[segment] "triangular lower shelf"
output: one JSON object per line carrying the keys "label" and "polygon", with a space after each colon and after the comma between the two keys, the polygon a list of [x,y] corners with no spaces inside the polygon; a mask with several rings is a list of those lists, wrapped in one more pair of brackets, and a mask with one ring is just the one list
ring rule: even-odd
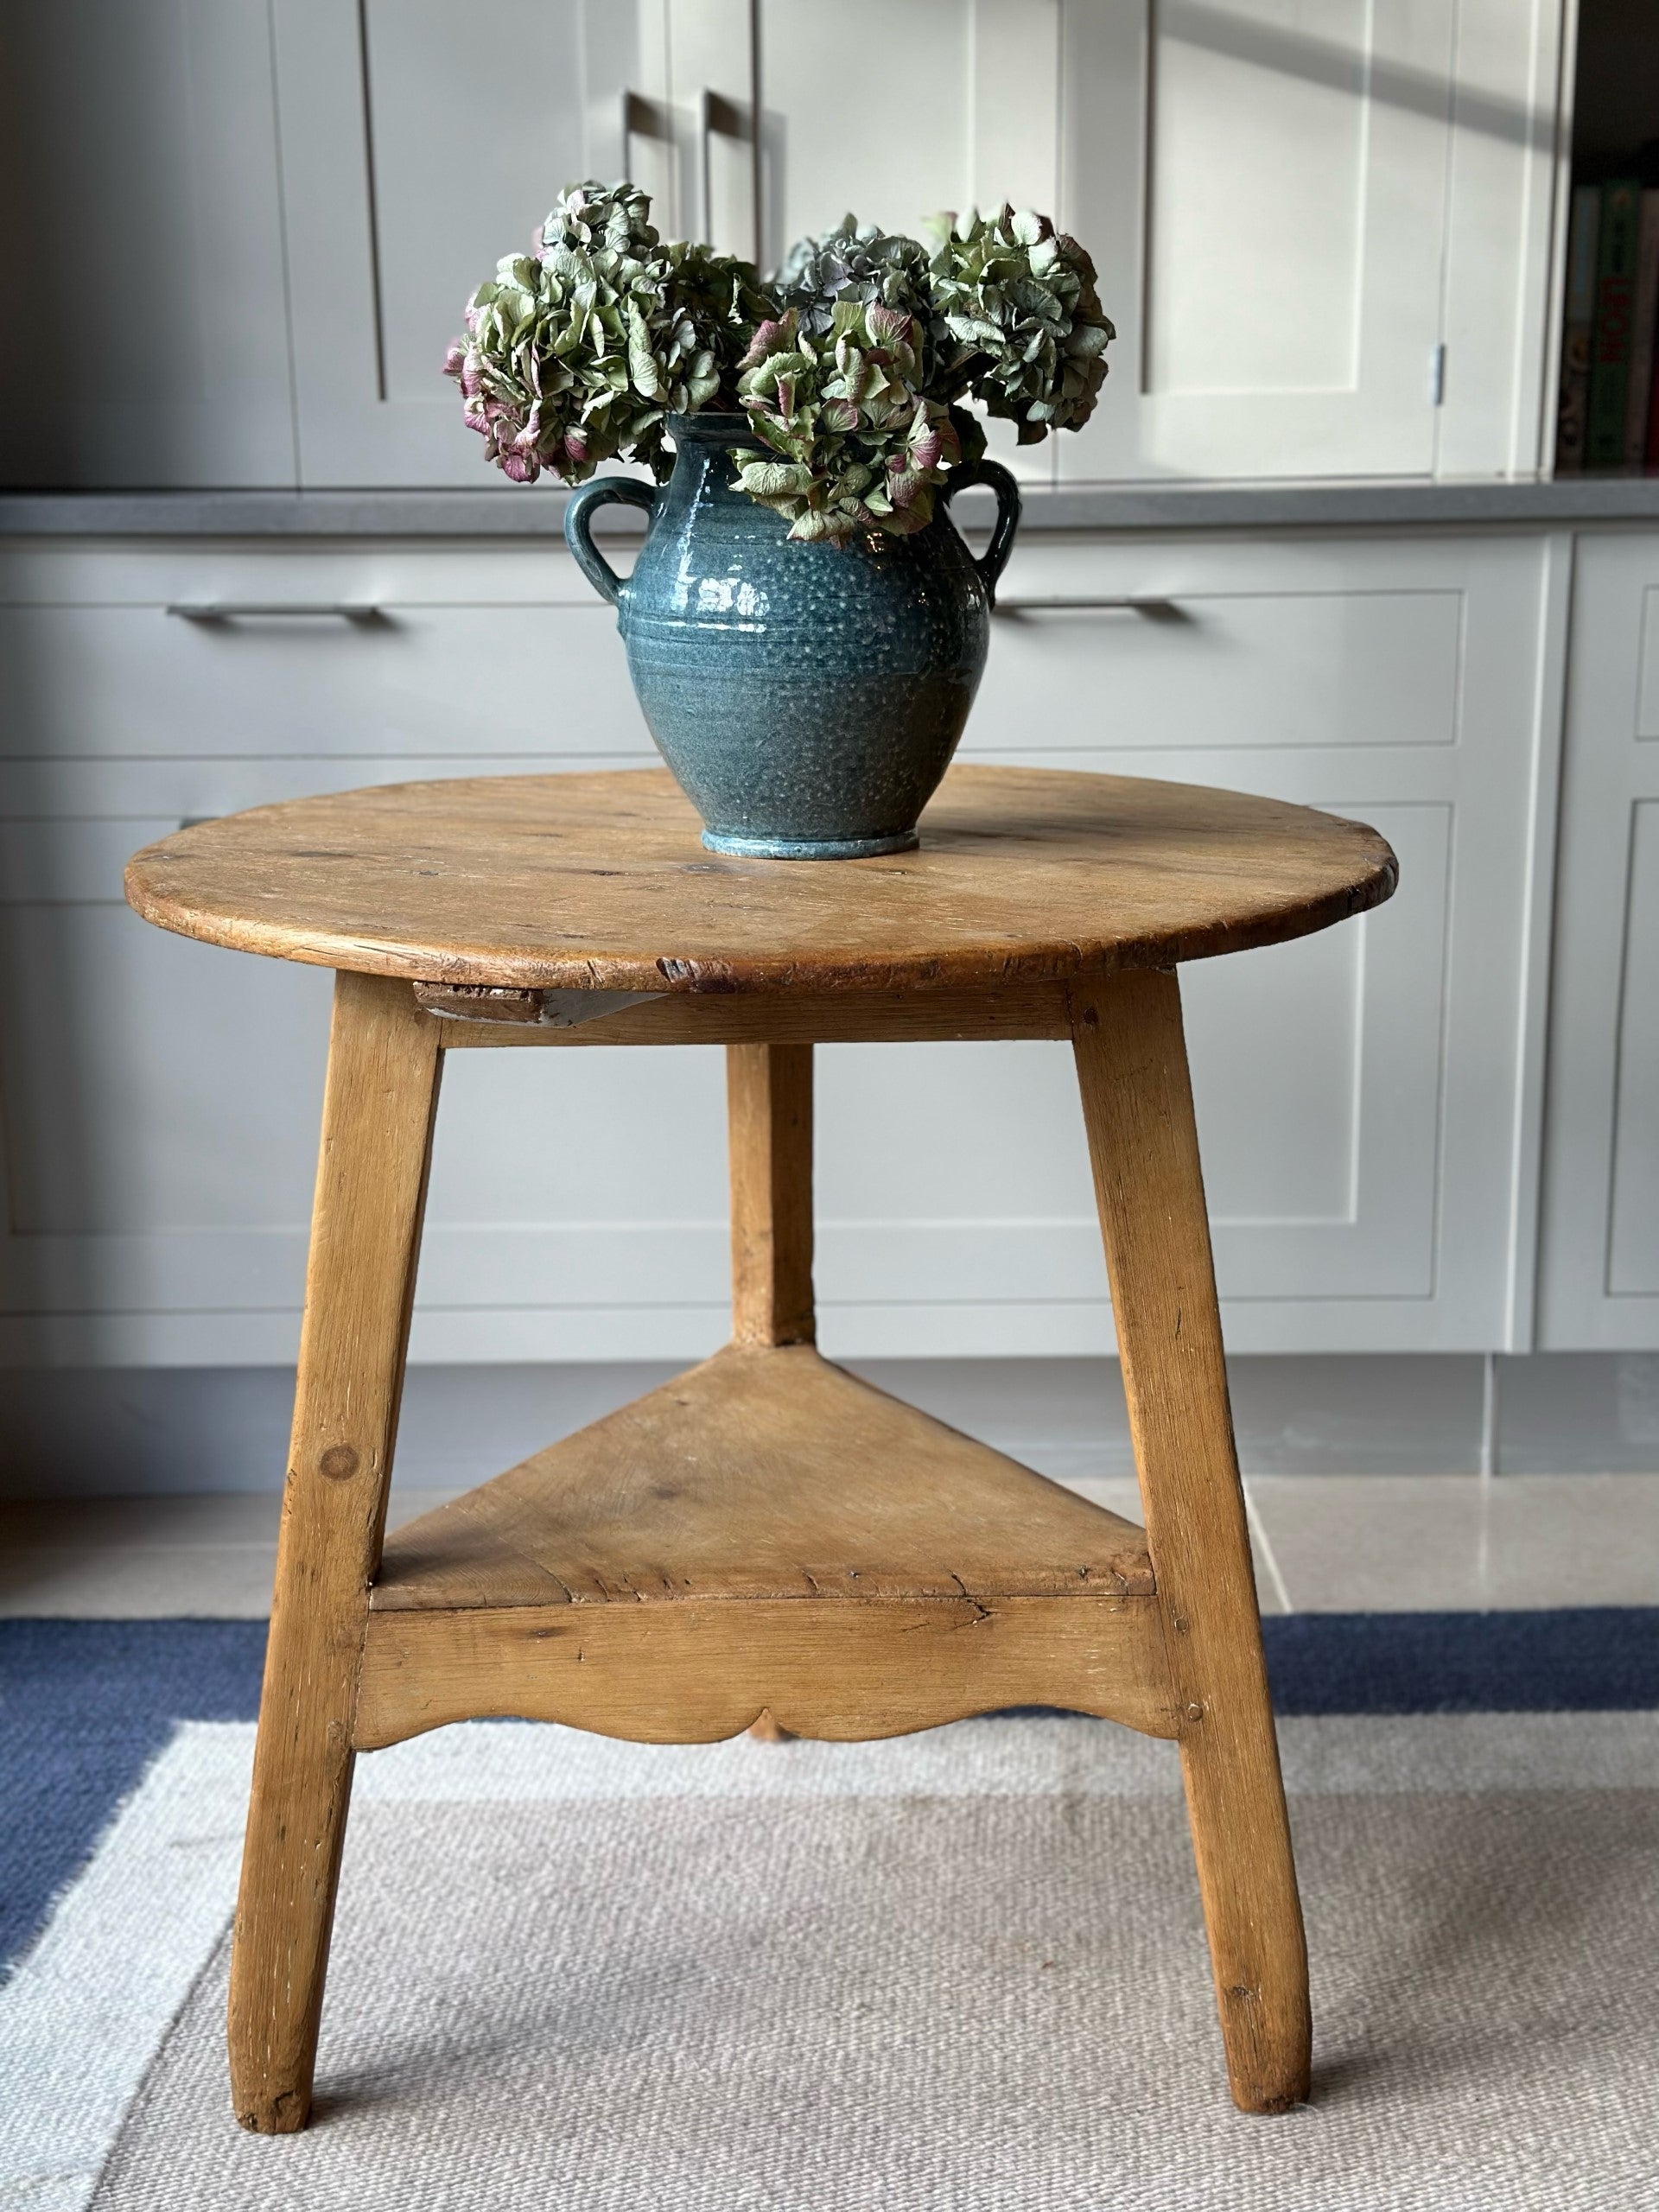
{"label": "triangular lower shelf", "polygon": [[811,1347],[732,1348],[388,1537],[372,1605],[378,1611],[792,1599],[1001,1599],[1152,1594],[1153,1573],[1143,1530],[825,1362]]}

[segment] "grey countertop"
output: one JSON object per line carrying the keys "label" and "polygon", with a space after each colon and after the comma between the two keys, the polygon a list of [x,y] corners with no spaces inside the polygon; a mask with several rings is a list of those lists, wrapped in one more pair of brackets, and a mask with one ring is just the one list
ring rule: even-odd
{"label": "grey countertop", "polygon": [[[1659,477],[1584,477],[1549,483],[1389,481],[1259,484],[1154,484],[1027,492],[1024,506],[1027,530],[1080,531],[1461,526],[1567,527],[1617,522],[1659,522]],[[515,490],[342,490],[337,491],[0,492],[0,537],[534,538],[555,535],[561,525],[565,494],[555,489]]]}

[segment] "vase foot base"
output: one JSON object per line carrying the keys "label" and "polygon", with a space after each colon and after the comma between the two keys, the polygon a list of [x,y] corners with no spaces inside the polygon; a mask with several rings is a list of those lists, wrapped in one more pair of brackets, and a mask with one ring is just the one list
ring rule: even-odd
{"label": "vase foot base", "polygon": [[919,844],[918,830],[912,830],[873,837],[800,839],[747,836],[703,830],[701,842],[709,850],[729,855],[790,860],[820,861],[864,858],[915,849]]}

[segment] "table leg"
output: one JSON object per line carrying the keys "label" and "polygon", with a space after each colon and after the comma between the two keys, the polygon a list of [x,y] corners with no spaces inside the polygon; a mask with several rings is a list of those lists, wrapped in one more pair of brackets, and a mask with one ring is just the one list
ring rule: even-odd
{"label": "table leg", "polygon": [[1073,1039],[1152,1561],[1184,1723],[1180,1753],[1233,2100],[1247,2112],[1279,2112],[1308,2094],[1311,2036],[1306,1945],[1261,1638],[1247,1527],[1232,1430],[1206,1213],[1175,973],[1128,973],[1072,991]]}
{"label": "table leg", "polygon": [[417,1009],[408,982],[340,973],[336,988],[294,1418],[232,1964],[228,2028],[232,2095],[241,2125],[264,2133],[296,2132],[308,2119],[320,2012],[353,1765],[351,1731],[369,1586],[379,1560],[440,1071],[440,1023]]}
{"label": "table leg", "polygon": [[761,1346],[813,1343],[812,1046],[798,1044],[736,1044],[727,1046],[734,1342]]}
{"label": "table leg", "polygon": [[[812,1046],[798,1043],[732,1045],[727,1047],[734,1343],[762,1346],[814,1342],[816,1334],[813,1285]],[[759,1740],[778,1742],[789,1735],[767,1712],[761,1713],[748,1732]]]}

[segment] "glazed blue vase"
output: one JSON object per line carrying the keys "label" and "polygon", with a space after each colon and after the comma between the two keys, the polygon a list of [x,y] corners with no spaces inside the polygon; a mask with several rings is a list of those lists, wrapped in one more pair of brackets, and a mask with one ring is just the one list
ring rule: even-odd
{"label": "glazed blue vase", "polygon": [[[1008,471],[988,461],[952,473],[926,529],[907,537],[860,536],[842,545],[791,542],[786,521],[750,499],[737,482],[730,450],[756,444],[744,416],[709,413],[670,418],[676,465],[664,486],[614,476],[591,481],[570,498],[563,527],[571,552],[596,589],[615,606],[632,680],[650,729],[668,766],[704,820],[703,844],[717,852],[779,858],[845,859],[905,850],[918,843],[917,822],[957,746],[983,670],[994,592],[1019,522],[1020,493]],[[645,543],[630,578],[620,579],[593,543],[594,511],[611,500],[641,507],[650,518]],[[999,512],[988,551],[976,561],[947,513],[951,493],[972,482],[994,489]]]}

